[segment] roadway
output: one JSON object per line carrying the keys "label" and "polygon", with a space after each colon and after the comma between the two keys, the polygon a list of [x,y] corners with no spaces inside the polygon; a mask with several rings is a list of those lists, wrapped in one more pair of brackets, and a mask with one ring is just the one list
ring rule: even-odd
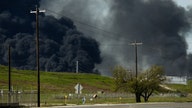
{"label": "roadway", "polygon": [[128,104],[103,104],[87,105],[80,105],[64,106],[56,106],[52,108],[192,108],[192,103],[188,102],[189,103],[172,103],[166,102],[164,103],[144,103]]}

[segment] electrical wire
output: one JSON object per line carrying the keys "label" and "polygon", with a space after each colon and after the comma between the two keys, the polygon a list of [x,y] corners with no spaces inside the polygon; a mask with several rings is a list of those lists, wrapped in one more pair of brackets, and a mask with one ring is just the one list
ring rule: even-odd
{"label": "electrical wire", "polygon": [[[74,16],[64,15],[60,13],[54,11],[44,7],[41,8],[43,8],[47,11],[49,11],[49,12],[54,14],[57,15],[71,19],[75,22],[86,27],[89,27],[85,30],[88,30],[89,29],[89,31],[96,33],[99,33],[96,31],[101,31],[103,33],[108,36],[114,36],[112,37],[117,36],[122,36],[122,35],[118,33],[105,30],[101,27],[96,26],[91,24],[86,23],[88,22],[85,23],[84,21],[76,20],[81,18],[75,18]],[[90,30],[91,29],[93,29],[95,30]]]}

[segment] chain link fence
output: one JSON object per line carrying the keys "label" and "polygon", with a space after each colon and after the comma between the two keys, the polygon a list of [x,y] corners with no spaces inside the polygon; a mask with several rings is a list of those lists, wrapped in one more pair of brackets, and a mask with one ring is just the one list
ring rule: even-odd
{"label": "chain link fence", "polygon": [[37,102],[37,92],[35,90],[25,91],[13,91],[9,92],[8,90],[2,89],[0,91],[0,106],[36,106]]}
{"label": "chain link fence", "polygon": [[[78,105],[83,104],[90,104],[111,103],[120,103],[135,102],[135,95],[130,93],[106,93],[108,92],[101,93],[103,92],[78,94],[72,93],[51,93],[41,92],[41,106],[46,106],[65,105],[74,104]],[[35,90],[14,90],[10,93],[5,89],[1,89],[0,92],[0,107],[3,106],[8,106],[10,105],[21,106],[36,107],[37,105],[37,91]],[[164,94],[152,95],[152,97],[165,97],[163,98],[170,97],[177,97],[179,96],[174,93],[168,93]]]}

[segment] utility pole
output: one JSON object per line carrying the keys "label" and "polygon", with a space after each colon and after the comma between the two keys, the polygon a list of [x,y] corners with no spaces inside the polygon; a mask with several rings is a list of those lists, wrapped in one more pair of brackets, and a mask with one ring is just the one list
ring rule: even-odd
{"label": "utility pole", "polygon": [[37,77],[38,75],[37,82],[37,86],[38,84],[37,90],[38,94],[37,92],[37,104],[39,108],[40,106],[40,79],[39,64],[39,16],[38,18],[40,12],[41,13],[46,11],[44,10],[39,10],[38,6],[36,6],[36,10],[34,11],[30,11],[30,13],[35,13],[36,15],[36,62],[37,68],[36,66],[37,70],[37,75],[38,73]]}
{"label": "utility pole", "polygon": [[142,45],[142,43],[138,43],[137,41],[133,42],[131,44],[129,44],[135,47],[135,68],[136,76],[135,74],[136,80],[135,90],[136,102],[141,102],[140,97],[140,93],[138,89],[138,83],[137,78],[138,74],[137,76],[138,72],[137,59],[137,47],[138,45]]}
{"label": "utility pole", "polygon": [[11,102],[11,91],[12,93],[11,86],[11,49],[9,44],[8,49],[8,58],[9,72],[8,78],[9,80],[9,100],[8,98],[9,101],[9,105]]}
{"label": "utility pole", "polygon": [[129,44],[135,47],[135,67],[136,77],[137,79],[138,73],[138,64],[137,61],[138,63],[137,56],[138,56],[137,53],[137,46],[144,44],[140,42],[140,43],[136,41],[135,42],[131,42],[133,43]]}
{"label": "utility pole", "polygon": [[78,67],[79,63],[77,59],[76,64],[76,73],[78,73]]}

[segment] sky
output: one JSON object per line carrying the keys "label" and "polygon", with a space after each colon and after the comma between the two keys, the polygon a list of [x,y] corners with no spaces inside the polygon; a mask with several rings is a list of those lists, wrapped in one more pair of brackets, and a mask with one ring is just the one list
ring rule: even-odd
{"label": "sky", "polygon": [[191,5],[192,5],[192,0],[172,0],[175,1],[178,5],[182,5],[181,6],[186,8]]}
{"label": "sky", "polygon": [[[191,8],[192,4],[192,0],[172,0],[174,1],[178,4],[176,5],[179,5],[185,8],[186,9],[188,9],[189,5]],[[192,53],[192,31],[187,35],[186,40],[188,44],[188,48],[187,52],[190,53]]]}

